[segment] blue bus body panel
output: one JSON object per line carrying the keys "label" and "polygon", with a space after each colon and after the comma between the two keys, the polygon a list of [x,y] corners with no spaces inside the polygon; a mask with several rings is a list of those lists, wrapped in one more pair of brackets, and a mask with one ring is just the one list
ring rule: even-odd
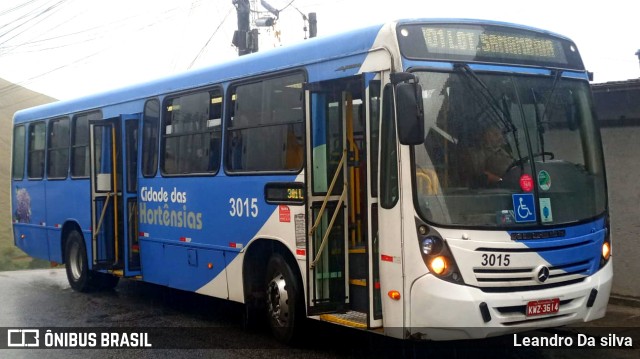
{"label": "blue bus body panel", "polygon": [[16,245],[29,255],[38,258],[49,260],[49,245],[47,240],[46,219],[47,210],[45,202],[45,195],[46,191],[42,181],[34,181],[24,180],[19,182],[14,181],[12,188],[13,193],[12,198],[12,207],[13,211],[12,216],[14,224],[14,234]]}
{"label": "blue bus body panel", "polygon": [[90,231],[90,219],[89,180],[75,180],[65,179],[67,180],[32,181],[26,180],[13,182],[12,208],[15,210],[12,214],[15,230],[14,234],[16,245],[31,256],[56,262],[63,262],[61,239],[62,229],[65,223],[72,222],[80,226],[82,230]]}
{"label": "blue bus body panel", "polygon": [[[282,182],[293,181],[297,175],[226,176],[223,169],[215,176],[139,178],[139,191],[144,187],[167,190],[170,197],[173,192],[184,194],[185,203],[170,200],[166,202],[139,201],[139,232],[148,234],[140,239],[141,266],[145,280],[178,287],[187,290],[196,290],[221,272],[224,268],[257,233],[269,217],[279,207],[264,203],[264,183],[269,182]],[[308,83],[356,75],[383,25],[378,25],[346,34],[314,39],[292,46],[240,57],[232,62],[190,72],[143,84],[72,100],[53,103],[17,112],[14,117],[15,124],[96,110],[100,110],[104,119],[119,117],[123,114],[142,113],[146,99],[195,88],[220,84],[226,89],[232,81],[268,73],[298,69],[305,70]],[[30,196],[30,213],[22,219],[25,225],[16,223],[15,243],[33,257],[63,262],[63,250],[61,240],[62,228],[66,222],[73,221],[81,228],[88,251],[90,267],[93,260],[91,250],[91,217],[90,185],[87,179],[45,180],[35,181],[16,181],[13,186]],[[245,212],[240,215],[230,216],[231,199]],[[196,262],[199,269],[206,260],[214,261],[213,268],[202,271],[191,268]],[[175,271],[183,271],[179,282]],[[252,216],[253,204],[259,212]]]}
{"label": "blue bus body panel", "polygon": [[[606,230],[604,219],[599,219],[594,221],[574,226],[571,226],[549,229],[554,231],[565,230],[565,236],[557,238],[539,239],[515,240],[534,251],[554,268],[563,269],[566,273],[581,274],[587,276],[591,275],[599,270],[601,251],[602,246],[606,236]],[[509,231],[510,235],[526,233],[539,233],[547,231],[545,228],[539,228],[529,231]]]}
{"label": "blue bus body panel", "polygon": [[[140,251],[143,277],[146,281],[173,286],[185,290],[195,291],[216,277],[259,232],[271,215],[278,209],[277,205],[265,203],[265,182],[291,182],[295,180],[296,175],[270,175],[228,176],[221,171],[216,177],[187,177],[140,179],[139,210]],[[212,263],[213,267],[208,270],[207,263]]]}
{"label": "blue bus body panel", "polygon": [[47,216],[48,240],[50,244],[50,261],[63,262],[63,258],[61,244],[61,239],[62,229],[65,223],[70,222],[78,224],[82,230],[90,230],[91,217],[89,194],[90,192],[88,179],[76,180],[53,180],[46,181],[47,195]]}

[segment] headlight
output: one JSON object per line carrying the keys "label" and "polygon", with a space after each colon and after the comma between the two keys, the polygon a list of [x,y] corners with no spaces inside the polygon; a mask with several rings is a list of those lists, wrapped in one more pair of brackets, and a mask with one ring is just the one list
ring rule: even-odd
{"label": "headlight", "polygon": [[429,227],[416,218],[416,226],[419,249],[424,262],[430,272],[438,278],[451,282],[459,284],[463,284],[464,282],[461,275],[454,258],[446,242],[438,232],[433,228]]}
{"label": "headlight", "polygon": [[442,248],[442,241],[437,237],[431,236],[429,236],[422,239],[421,248],[423,254],[428,256],[429,255],[434,255],[439,253]]}

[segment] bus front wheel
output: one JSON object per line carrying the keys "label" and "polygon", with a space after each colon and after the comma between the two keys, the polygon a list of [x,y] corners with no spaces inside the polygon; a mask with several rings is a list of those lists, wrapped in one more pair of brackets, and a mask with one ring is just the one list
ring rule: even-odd
{"label": "bus front wheel", "polygon": [[298,284],[294,273],[286,261],[281,255],[276,253],[270,259],[267,266],[266,287],[266,299],[268,320],[273,334],[277,340],[286,343],[292,343],[297,325],[301,320],[301,311],[299,307],[301,305]]}

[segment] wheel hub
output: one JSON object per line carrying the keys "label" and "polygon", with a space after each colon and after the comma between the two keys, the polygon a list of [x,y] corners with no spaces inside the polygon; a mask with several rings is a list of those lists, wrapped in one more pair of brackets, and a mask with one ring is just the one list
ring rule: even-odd
{"label": "wheel hub", "polygon": [[76,243],[72,243],[70,250],[69,259],[70,263],[69,264],[71,269],[71,273],[74,279],[78,280],[81,276],[83,264],[83,259],[82,254],[80,251],[80,247]]}
{"label": "wheel hub", "polygon": [[286,282],[282,274],[278,274],[270,281],[267,287],[267,305],[270,317],[280,326],[287,326],[289,318],[288,294],[286,288]]}

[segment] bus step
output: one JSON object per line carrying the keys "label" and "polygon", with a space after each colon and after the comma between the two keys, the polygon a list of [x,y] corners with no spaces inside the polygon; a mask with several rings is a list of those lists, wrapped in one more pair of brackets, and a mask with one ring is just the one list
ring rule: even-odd
{"label": "bus step", "polygon": [[354,328],[365,329],[367,328],[367,314],[363,312],[353,311],[349,311],[345,313],[323,314],[320,315],[320,320]]}
{"label": "bus step", "polygon": [[119,269],[117,270],[109,270],[108,272],[113,275],[119,277],[123,277],[124,275],[124,274],[123,270]]}
{"label": "bus step", "polygon": [[367,285],[367,280],[359,278],[351,278],[349,281],[350,305],[350,309],[354,311],[367,312],[369,300],[368,302],[369,293]]}

